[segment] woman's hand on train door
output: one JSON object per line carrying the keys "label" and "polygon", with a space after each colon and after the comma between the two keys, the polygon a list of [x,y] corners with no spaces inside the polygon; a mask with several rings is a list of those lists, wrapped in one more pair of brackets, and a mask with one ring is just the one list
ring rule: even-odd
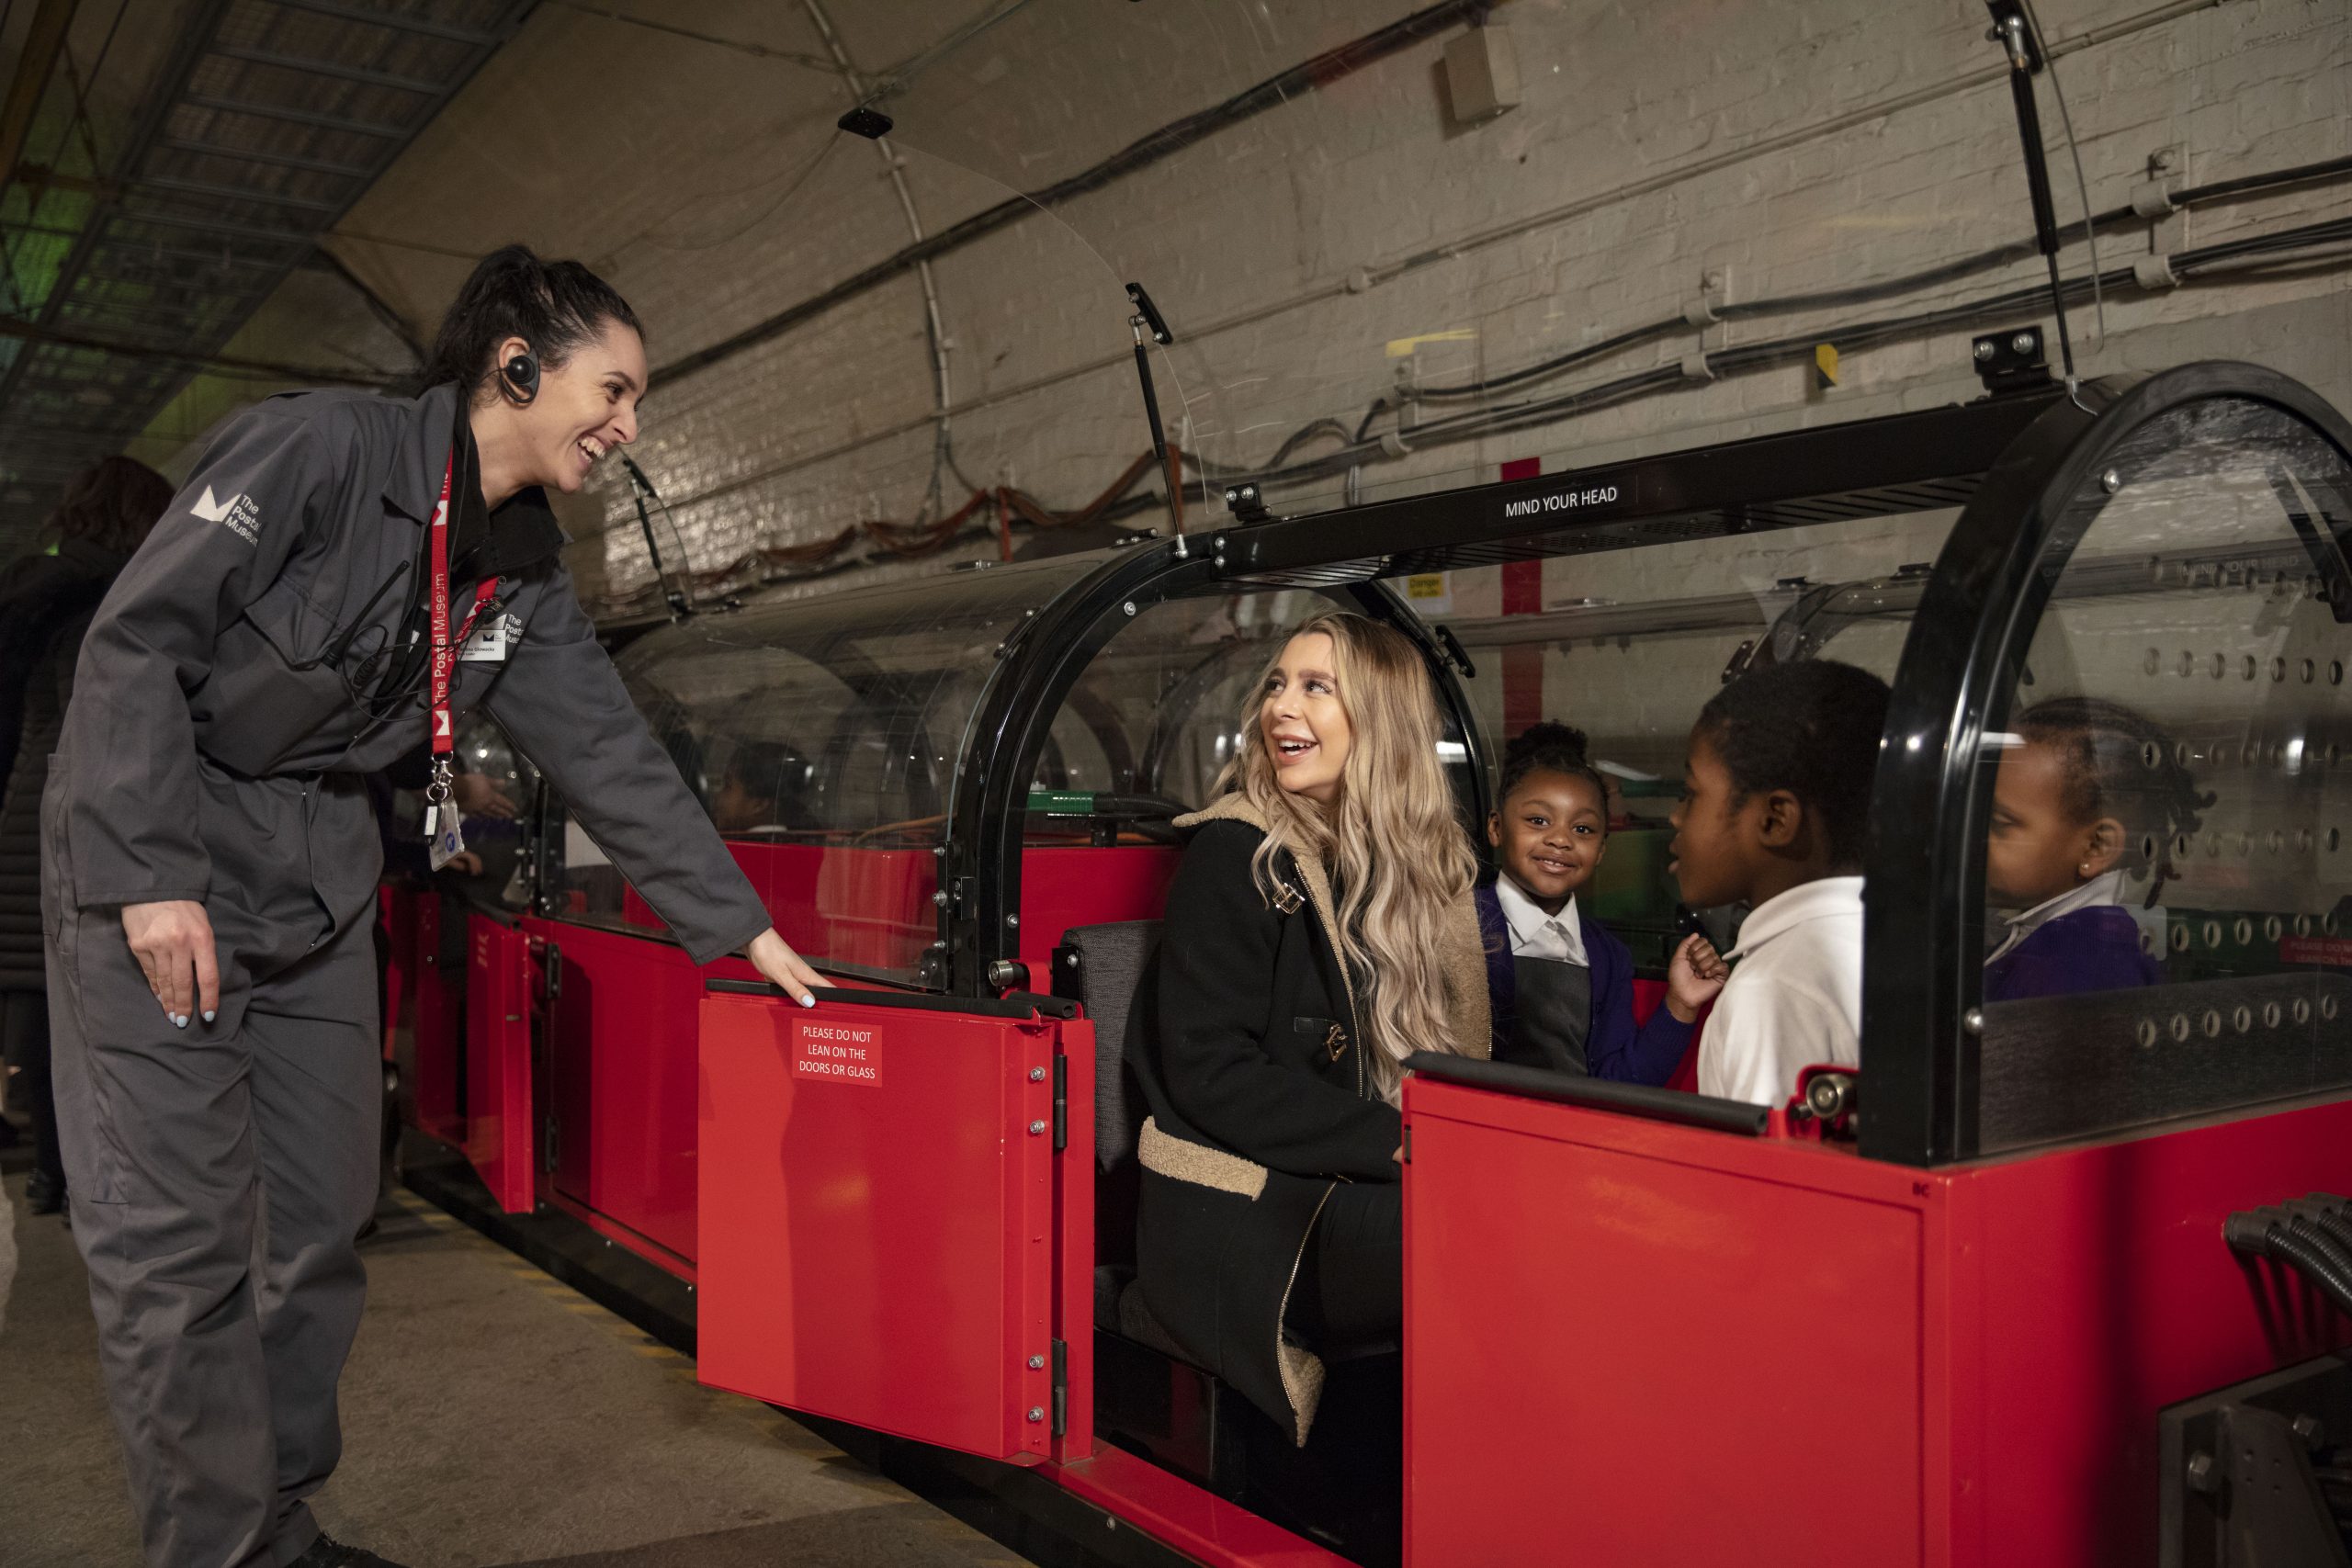
{"label": "woman's hand on train door", "polygon": [[1667,1003],[1670,1015],[1687,1024],[1719,993],[1729,976],[1729,967],[1704,935],[1693,932],[1678,946],[1670,961],[1668,980]]}
{"label": "woman's hand on train door", "polygon": [[822,983],[817,973],[770,927],[745,948],[746,956],[760,973],[803,1006],[811,1007],[816,1001],[811,988]]}
{"label": "woman's hand on train door", "polygon": [[193,1013],[209,1024],[217,1015],[219,985],[214,936],[202,904],[192,900],[171,900],[123,906],[121,919],[129,946],[148,978],[153,992],[176,1028],[186,1028]]}

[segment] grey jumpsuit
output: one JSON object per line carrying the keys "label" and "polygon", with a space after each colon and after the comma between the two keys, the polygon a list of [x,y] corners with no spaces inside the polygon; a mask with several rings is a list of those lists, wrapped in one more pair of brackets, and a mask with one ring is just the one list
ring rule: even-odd
{"label": "grey jumpsuit", "polygon": [[[382,1085],[371,922],[381,847],[362,777],[418,747],[428,728],[421,660],[385,658],[417,623],[422,548],[457,427],[457,391],[443,386],[408,401],[337,391],[279,396],[245,412],[215,443],[102,604],[83,648],[73,702],[42,800],[42,896],[59,1113],[75,1238],[86,1260],[107,1381],[150,1564],[188,1568],[286,1564],[318,1535],[306,1504],[339,1459],[336,1384],[361,1314],[365,1275],[354,1242],[373,1204]],[[455,707],[486,707],[699,963],[745,944],[772,921],[628,697],[557,559],[562,538],[540,492],[528,490],[486,518],[464,436],[453,524],[469,500],[473,547],[452,558],[453,620],[493,574],[506,637],[470,644],[456,668]],[[218,1020],[172,1026],[126,943],[120,906],[175,898],[201,901],[214,931],[220,978]]]}

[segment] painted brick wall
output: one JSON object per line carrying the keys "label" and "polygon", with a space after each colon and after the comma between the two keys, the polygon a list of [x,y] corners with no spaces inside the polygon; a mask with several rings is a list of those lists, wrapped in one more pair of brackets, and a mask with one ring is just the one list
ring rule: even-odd
{"label": "painted brick wall", "polygon": [[[1185,341],[1159,365],[1171,435],[1216,461],[1261,463],[1292,430],[1324,416],[1354,425],[1401,374],[1439,384],[1509,370],[1680,311],[1714,273],[1732,302],[1871,283],[2023,238],[2030,222],[2007,92],[1978,0],[1813,0],[1802,5],[1516,0],[1497,8],[1526,86],[1521,105],[1477,127],[1451,122],[1438,37],[1234,127],[1063,209],[1093,248],[1042,215],[940,258],[933,268],[951,349],[956,456],[973,484],[1014,484],[1063,509],[1086,502],[1145,446],[1118,284],[1141,276]],[[647,318],[657,365],[734,333],[905,244],[910,228],[875,147],[830,131],[849,101],[803,8],[709,1],[660,7],[663,20],[770,50],[759,57],[554,6],[540,12],[348,221],[344,258],[406,317],[428,326],[474,253],[514,235],[603,268]],[[914,518],[933,481],[934,397],[921,288],[908,273],[723,364],[666,384],[648,405],[639,459],[667,492],[694,565],[823,537],[864,518]],[[1029,185],[1410,8],[1327,0],[1096,13],[1040,3],[1064,62],[1039,73],[1009,23],[925,80],[902,106],[904,175],[920,223],[936,231],[1004,193],[930,156],[954,152]],[[2352,152],[2352,0],[2048,0],[2043,6],[2095,210],[2124,206],[2160,152],[2189,186]],[[1973,396],[1965,326],[1846,354],[1843,386],[1821,395],[1800,366],[1684,386],[1542,428],[1419,449],[1362,468],[1360,495],[1488,479],[1506,458],[1541,457],[1545,468]],[[2109,298],[2103,342],[2085,309],[2073,317],[2084,369],[2093,375],[2220,355],[2269,363],[2352,404],[2352,274],[2338,266]],[[1728,345],[1839,328],[2032,283],[2030,259],[1896,300],[1677,332],[1544,384],[1566,391]],[[2352,213],[2352,185],[2281,191],[2103,233],[2104,265]],[[624,595],[647,582],[646,557],[616,474],[571,512],[583,591]],[[844,47],[867,72],[915,55],[951,19],[919,0],[833,5]],[[2081,208],[2045,87],[2062,219]],[[1339,501],[1338,479],[1275,496],[1287,510]],[[1202,17],[1215,23],[1195,40],[1148,36]],[[288,323],[274,307],[252,331],[282,339]]]}

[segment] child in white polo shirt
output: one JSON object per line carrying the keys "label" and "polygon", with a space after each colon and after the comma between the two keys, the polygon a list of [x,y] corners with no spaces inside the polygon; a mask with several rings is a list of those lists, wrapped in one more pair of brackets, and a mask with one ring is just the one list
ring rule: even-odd
{"label": "child in white polo shirt", "polygon": [[1701,908],[1744,902],[1752,907],[1731,958],[1736,965],[1701,1039],[1697,1088],[1704,1094],[1779,1106],[1793,1094],[1798,1070],[1812,1063],[1859,1066],[1862,942],[1861,870],[1871,780],[1888,702],[1888,687],[1874,675],[1841,662],[1814,660],[1766,667],[1725,687],[1702,708],[1689,742],[1685,800],[1674,817],[1673,867],[1684,903]]}

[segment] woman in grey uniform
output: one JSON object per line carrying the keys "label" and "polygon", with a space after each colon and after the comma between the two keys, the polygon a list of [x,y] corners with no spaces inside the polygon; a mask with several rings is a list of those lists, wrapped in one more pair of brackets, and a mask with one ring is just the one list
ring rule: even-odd
{"label": "woman in grey uniform", "polygon": [[42,800],[43,897],[59,1112],[73,1210],[149,1562],[160,1568],[359,1568],[384,1561],[322,1537],[305,1505],[339,1458],[336,1384],[361,1313],[365,1276],[353,1242],[373,1202],[381,1086],[371,922],[381,852],[363,779],[481,705],[532,760],[698,963],[738,950],[805,1005],[817,976],[794,954],[628,699],[574,596],[544,490],[578,491],[601,457],[635,438],[647,365],[633,312],[586,268],[510,246],[478,266],[442,325],[427,392],[408,401],[334,391],[277,396],[246,411],[217,439],[104,602],[84,644],[73,703]]}

